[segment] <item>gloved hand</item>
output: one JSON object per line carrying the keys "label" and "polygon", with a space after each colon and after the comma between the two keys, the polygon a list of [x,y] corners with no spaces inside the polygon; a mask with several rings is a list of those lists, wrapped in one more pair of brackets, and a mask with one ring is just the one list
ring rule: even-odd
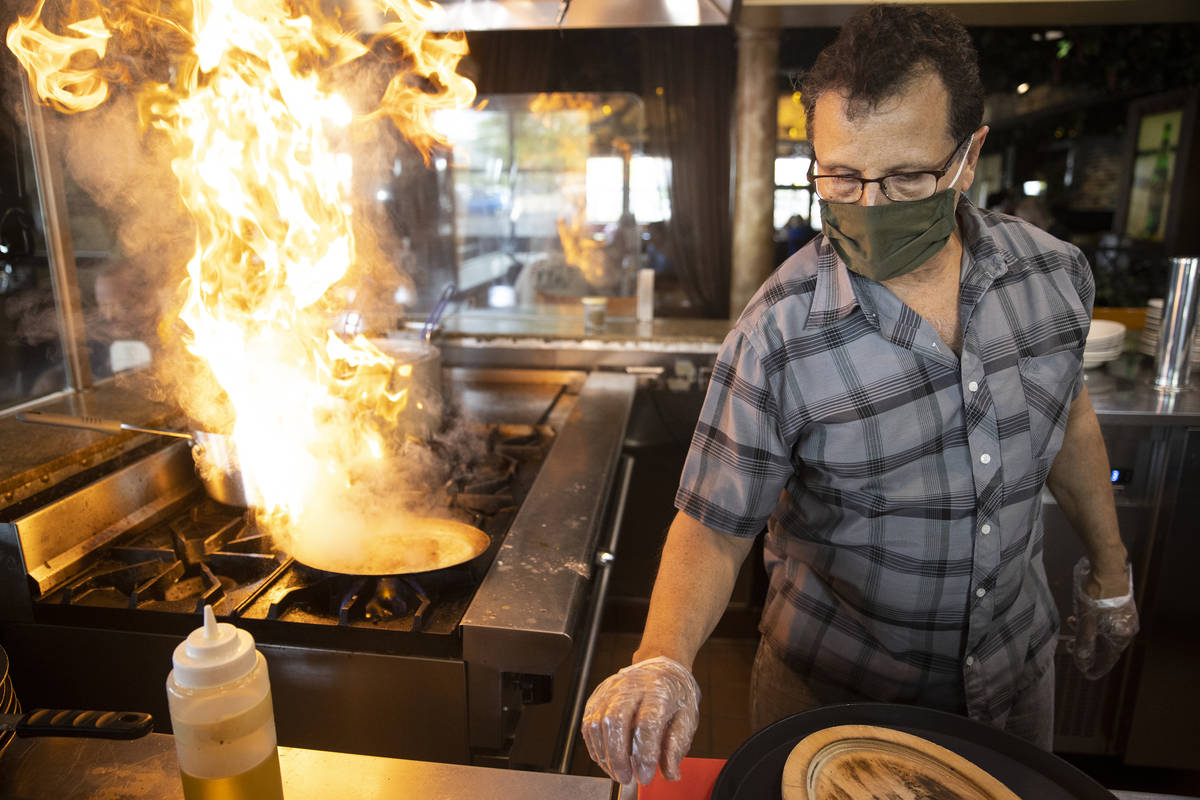
{"label": "gloved hand", "polygon": [[1082,557],[1074,568],[1073,616],[1068,620],[1072,636],[1066,645],[1075,663],[1087,679],[1096,680],[1108,673],[1139,630],[1139,619],[1133,596],[1131,567],[1127,565],[1128,591],[1124,596],[1098,599],[1091,596],[1086,587],[1091,574],[1091,566],[1088,558]]}
{"label": "gloved hand", "polygon": [[635,777],[642,786],[652,782],[659,765],[668,780],[678,780],[680,762],[689,749],[699,721],[699,687],[690,671],[674,660],[661,656],[641,661],[624,668],[601,683],[588,699],[582,721],[582,733],[591,758],[617,782],[627,784]]}

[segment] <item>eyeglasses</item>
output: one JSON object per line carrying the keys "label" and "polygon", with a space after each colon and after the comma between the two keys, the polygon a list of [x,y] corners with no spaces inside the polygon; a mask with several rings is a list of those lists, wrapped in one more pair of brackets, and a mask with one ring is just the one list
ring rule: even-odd
{"label": "eyeglasses", "polygon": [[854,203],[859,200],[867,183],[878,183],[885,197],[893,202],[910,202],[926,199],[935,193],[939,181],[949,170],[957,154],[970,137],[960,140],[941,169],[890,174],[878,178],[866,179],[850,175],[830,174],[814,174],[815,161],[810,163],[807,175],[809,183],[814,185],[820,198],[833,203]]}

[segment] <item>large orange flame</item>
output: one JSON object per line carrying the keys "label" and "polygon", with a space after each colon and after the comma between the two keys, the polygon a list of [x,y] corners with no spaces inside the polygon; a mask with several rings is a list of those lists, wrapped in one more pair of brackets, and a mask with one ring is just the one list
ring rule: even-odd
{"label": "large orange flame", "polygon": [[[383,23],[374,39],[365,41],[341,27],[341,17],[323,12],[318,0],[137,0],[74,3],[68,11],[89,14],[78,21],[52,20],[41,2],[8,30],[7,43],[27,72],[34,96],[63,112],[87,111],[105,102],[112,81],[138,79],[118,63],[141,51],[169,60],[169,80],[144,78],[136,88],[143,125],[169,140],[180,194],[194,222],[195,251],[186,268],[185,298],[179,311],[188,350],[206,363],[226,398],[241,466],[255,475],[264,502],[263,521],[276,532],[300,536],[313,509],[323,503],[355,502],[343,495],[387,452],[392,427],[407,403],[402,369],[364,337],[344,338],[330,331],[338,300],[337,287],[356,261],[350,193],[354,166],[346,146],[351,128],[387,116],[426,157],[443,140],[429,121],[433,110],[469,106],[475,87],[455,70],[468,49],[462,34],[431,35],[424,24],[439,7],[421,0],[377,0]],[[373,108],[356,111],[331,88],[333,72],[370,53],[378,45],[403,51],[404,63]],[[195,391],[176,398],[194,418],[213,419],[212,409],[197,406],[212,391]]]}

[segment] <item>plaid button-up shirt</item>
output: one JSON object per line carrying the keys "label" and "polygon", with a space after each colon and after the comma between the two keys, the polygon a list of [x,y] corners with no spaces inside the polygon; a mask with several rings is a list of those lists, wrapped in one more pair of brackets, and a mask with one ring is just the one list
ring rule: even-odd
{"label": "plaid button-up shirt", "polygon": [[881,285],[849,271],[822,236],[789,259],[761,287],[722,345],[681,479],[675,506],[716,531],[749,538],[768,528],[764,547],[769,586],[761,627],[768,642],[800,675],[816,685],[882,701],[920,703],[1002,726],[1016,693],[1041,676],[1052,660],[1059,620],[1044,572],[1040,493],[1062,442],[1071,403],[1082,386],[1081,356],[1090,321],[1094,287],[1089,266],[1078,250],[1019,220],[978,209],[962,199],[957,213],[964,246],[959,300],[963,333],[961,358],[942,342],[932,326]]}

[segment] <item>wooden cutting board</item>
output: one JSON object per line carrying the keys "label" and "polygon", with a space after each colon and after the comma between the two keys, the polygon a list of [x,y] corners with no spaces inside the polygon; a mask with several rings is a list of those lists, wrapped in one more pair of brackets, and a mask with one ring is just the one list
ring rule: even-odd
{"label": "wooden cutting board", "polygon": [[862,725],[842,725],[818,731],[802,739],[792,751],[784,767],[782,779],[782,800],[873,800],[878,797],[893,800],[1022,800],[998,780],[965,758],[924,738],[885,727]]}

